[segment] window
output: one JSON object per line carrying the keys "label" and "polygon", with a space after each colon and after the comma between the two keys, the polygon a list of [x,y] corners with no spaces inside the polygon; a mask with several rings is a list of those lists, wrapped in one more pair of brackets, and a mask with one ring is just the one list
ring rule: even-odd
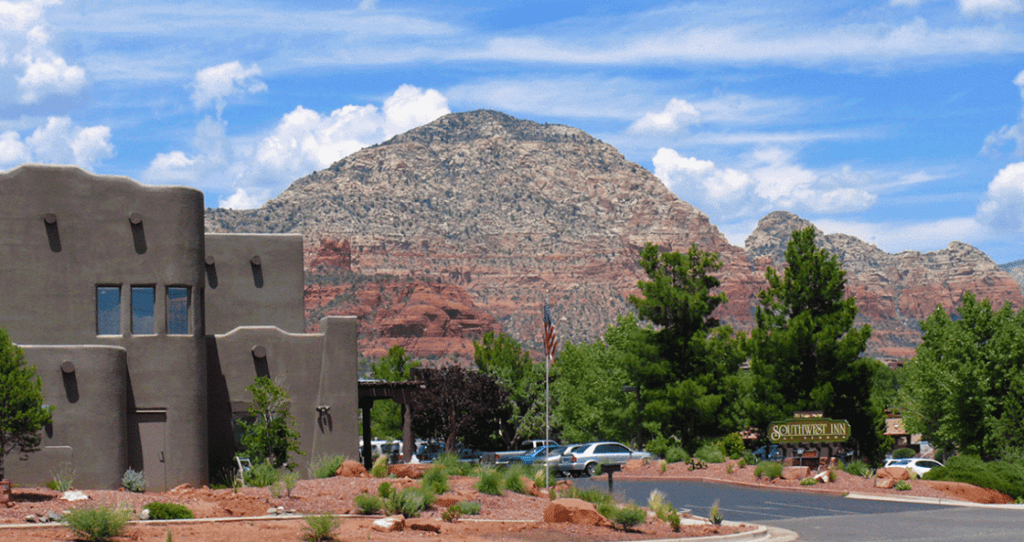
{"label": "window", "polygon": [[141,335],[155,334],[154,319],[155,293],[155,288],[151,286],[132,286],[131,291],[132,323],[131,334]]}
{"label": "window", "polygon": [[189,335],[190,296],[188,287],[176,286],[169,286],[167,289],[167,333],[174,335]]}
{"label": "window", "polygon": [[97,286],[96,291],[96,301],[97,335],[121,335],[121,329],[120,286]]}

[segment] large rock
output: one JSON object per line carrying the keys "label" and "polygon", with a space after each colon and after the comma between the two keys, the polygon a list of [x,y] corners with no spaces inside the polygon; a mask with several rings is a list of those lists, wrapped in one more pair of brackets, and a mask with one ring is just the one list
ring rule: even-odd
{"label": "large rock", "polygon": [[905,480],[910,480],[910,471],[907,469],[899,467],[888,467],[886,468],[876,469],[875,476],[880,479]]}
{"label": "large rock", "polygon": [[390,532],[403,531],[405,524],[405,518],[399,514],[395,516],[390,516],[376,520],[372,524],[371,528],[376,531],[385,532]]}
{"label": "large rock", "polygon": [[422,478],[424,472],[429,469],[432,465],[426,464],[420,464],[400,463],[389,466],[388,473],[397,478],[403,478],[418,479]]}
{"label": "large rock", "polygon": [[876,488],[886,489],[890,489],[894,487],[896,483],[896,480],[889,478],[876,478],[874,484]]}
{"label": "large rock", "polygon": [[570,498],[566,499],[556,499],[550,503],[544,512],[544,522],[549,523],[568,523],[584,525],[594,525],[611,527],[612,523],[598,512],[595,504],[579,499]]}
{"label": "large rock", "polygon": [[783,468],[782,478],[788,480],[801,480],[810,476],[810,468],[806,466],[788,466]]}
{"label": "large rock", "polygon": [[368,473],[363,465],[357,461],[351,460],[346,460],[336,471],[336,476],[351,477],[368,477]]}
{"label": "large rock", "polygon": [[449,492],[437,496],[434,505],[437,508],[447,508],[458,502],[465,502],[475,500],[479,497],[477,493],[463,492]]}
{"label": "large rock", "polygon": [[436,533],[441,533],[441,523],[435,519],[423,518],[411,518],[406,520],[406,527],[411,530],[415,530]]}

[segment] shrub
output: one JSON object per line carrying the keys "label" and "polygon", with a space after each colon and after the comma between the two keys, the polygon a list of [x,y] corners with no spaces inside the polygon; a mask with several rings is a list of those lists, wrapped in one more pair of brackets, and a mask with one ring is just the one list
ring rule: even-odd
{"label": "shrub", "polygon": [[435,494],[442,494],[451,490],[448,481],[449,477],[445,466],[436,465],[425,471],[422,477],[421,486],[425,489]]}
{"label": "shrub", "polygon": [[461,513],[457,507],[449,507],[443,511],[441,517],[443,521],[452,523],[457,522],[460,517],[461,517]]}
{"label": "shrub", "polygon": [[46,483],[46,486],[51,489],[56,491],[65,492],[72,488],[74,480],[76,477],[76,472],[69,464],[64,463],[56,473],[51,470],[51,474],[54,480]]}
{"label": "shrub", "polygon": [[769,461],[762,461],[756,465],[754,475],[759,478],[763,476],[768,478],[769,480],[782,477],[783,467],[781,463]]}
{"label": "shrub", "polygon": [[734,472],[734,468],[733,464],[728,464],[726,469],[726,473],[728,474],[732,474]]}
{"label": "shrub", "polygon": [[329,455],[325,454],[312,458],[308,468],[308,475],[312,478],[319,479],[333,477],[347,458],[345,455]]}
{"label": "shrub", "polygon": [[363,493],[354,497],[354,503],[359,509],[359,514],[370,515],[379,513],[384,508],[384,501],[380,496]]}
{"label": "shrub", "polygon": [[62,520],[72,531],[76,537],[90,542],[107,541],[114,537],[121,536],[131,516],[131,512],[125,508],[114,508],[102,506],[98,507],[73,509],[63,515]]}
{"label": "shrub", "polygon": [[242,430],[241,443],[253,459],[269,461],[274,469],[286,467],[291,471],[293,467],[289,458],[291,453],[304,454],[299,446],[300,434],[296,428],[296,423],[289,410],[289,394],[279,383],[264,376],[258,376],[253,384],[245,389],[252,395],[252,402],[247,411],[247,419],[239,419],[238,423]]}
{"label": "shrub", "polygon": [[915,456],[916,452],[911,448],[899,448],[892,453],[892,457],[895,459],[911,458]]}
{"label": "shrub", "polygon": [[388,476],[388,455],[381,455],[375,460],[371,469],[371,475],[375,478],[383,478]]}
{"label": "shrub", "polygon": [[867,463],[861,460],[854,460],[847,464],[840,463],[840,468],[851,475],[860,476],[867,478],[872,477],[873,471]]}
{"label": "shrub", "polygon": [[660,463],[660,469],[663,474],[667,471],[667,466],[668,462],[664,460],[663,459]]}
{"label": "shrub", "polygon": [[719,502],[717,499],[712,505],[709,511],[709,516],[708,518],[711,523],[715,525],[721,525],[724,519],[719,506]]}
{"label": "shrub", "polygon": [[378,487],[378,495],[384,499],[390,498],[393,492],[392,485],[388,482],[382,482]]}
{"label": "shrub", "polygon": [[541,488],[554,486],[557,482],[557,471],[549,467],[541,468],[536,471],[533,476],[533,481],[537,487]]}
{"label": "shrub", "polygon": [[246,485],[254,487],[267,487],[276,483],[279,478],[279,473],[269,460],[258,463],[249,470],[244,473],[244,480]]}
{"label": "shrub", "polygon": [[805,478],[800,481],[801,486],[810,486],[818,484],[818,480],[814,478]]}
{"label": "shrub", "polygon": [[757,459],[751,451],[745,451],[742,455],[742,461],[747,465],[752,465],[757,463]]}
{"label": "shrub", "polygon": [[726,454],[714,443],[709,442],[702,445],[693,455],[693,457],[698,458],[708,463],[723,463],[726,459]]}
{"label": "shrub", "polygon": [[667,459],[668,450],[673,447],[681,449],[681,443],[677,437],[665,437],[659,434],[658,436],[650,440],[645,447],[645,450],[653,455]]}
{"label": "shrub", "polygon": [[500,495],[503,483],[502,475],[496,469],[481,469],[479,479],[474,487],[482,493],[490,495]]}
{"label": "shrub", "polygon": [[520,475],[515,471],[510,471],[505,473],[504,481],[503,484],[505,489],[516,493],[525,494],[526,490],[525,485]]}
{"label": "shrub", "polygon": [[742,438],[739,433],[733,433],[729,434],[722,438],[721,443],[721,447],[727,456],[733,459],[737,459],[741,457],[745,451],[745,446]]}
{"label": "shrub", "polygon": [[325,512],[320,514],[310,515],[305,517],[306,525],[303,532],[302,539],[308,542],[322,542],[334,539],[334,532],[340,525],[340,518],[329,512]]}
{"label": "shrub", "polygon": [[478,515],[483,507],[479,501],[461,501],[452,505],[449,509],[454,508],[462,515]]}
{"label": "shrub", "polygon": [[648,508],[657,515],[658,518],[664,521],[669,522],[672,514],[675,513],[674,508],[670,502],[666,500],[665,494],[659,490],[655,489],[650,493],[648,501]]}
{"label": "shrub", "polygon": [[465,476],[469,475],[473,468],[472,463],[461,461],[457,453],[450,452],[445,452],[438,455],[433,462],[434,465],[441,465],[447,468],[449,472],[459,476]]}
{"label": "shrub", "polygon": [[646,521],[646,512],[635,504],[631,502],[627,505],[616,510],[611,520],[625,530],[629,530],[633,527]]}
{"label": "shrub", "polygon": [[676,510],[672,510],[671,514],[669,516],[668,521],[672,528],[673,532],[679,533],[681,529],[681,518]]}
{"label": "shrub", "polygon": [[187,507],[183,505],[174,503],[153,501],[143,507],[149,510],[150,519],[157,520],[190,519],[194,518],[193,512]]}
{"label": "shrub", "polygon": [[603,502],[595,504],[599,513],[606,518],[614,522],[614,516],[618,513],[618,508],[614,502]]}
{"label": "shrub", "polygon": [[688,461],[690,458],[689,454],[680,446],[673,446],[666,451],[665,460],[669,463],[675,463]]}
{"label": "shrub", "polygon": [[122,487],[131,492],[140,493],[145,491],[147,485],[143,471],[136,471],[132,468],[128,468],[123,475],[121,482]]}
{"label": "shrub", "polygon": [[978,456],[960,455],[948,460],[945,467],[939,467],[932,469],[922,477],[926,480],[941,480],[968,483],[981,487],[996,490],[1015,498],[1024,496],[1024,470],[1021,466],[1003,461],[985,463]]}
{"label": "shrub", "polygon": [[903,491],[911,489],[911,484],[906,480],[898,480],[895,485],[895,489]]}
{"label": "shrub", "polygon": [[296,486],[299,479],[298,473],[290,472],[283,474],[280,478],[281,482],[284,486],[286,495],[289,499],[291,497],[291,493]]}
{"label": "shrub", "polygon": [[410,487],[401,490],[392,492],[390,498],[386,499],[384,503],[384,510],[389,514],[401,514],[405,517],[417,517],[424,510],[432,505],[436,498],[433,494],[418,487]]}
{"label": "shrub", "polygon": [[609,494],[596,489],[582,489],[576,486],[571,486],[566,491],[559,495],[560,498],[574,498],[586,501],[596,505],[607,504],[614,504],[614,498]]}

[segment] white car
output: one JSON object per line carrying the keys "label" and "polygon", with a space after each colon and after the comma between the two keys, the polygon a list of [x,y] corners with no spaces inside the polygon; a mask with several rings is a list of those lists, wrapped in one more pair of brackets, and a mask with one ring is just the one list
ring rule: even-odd
{"label": "white car", "polygon": [[596,442],[581,445],[571,450],[563,451],[558,466],[559,471],[576,477],[584,475],[593,476],[601,464],[611,464],[624,465],[627,461],[635,459],[652,459],[651,453],[633,450],[620,443],[612,442]]}
{"label": "white car", "polygon": [[886,461],[884,467],[898,467],[907,469],[919,476],[922,476],[933,468],[945,466],[943,464],[932,459],[922,458],[906,458],[904,459],[890,459]]}

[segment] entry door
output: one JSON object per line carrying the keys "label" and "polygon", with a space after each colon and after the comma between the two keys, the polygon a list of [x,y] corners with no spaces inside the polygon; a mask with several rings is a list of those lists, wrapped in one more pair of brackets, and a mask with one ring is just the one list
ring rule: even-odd
{"label": "entry door", "polygon": [[167,491],[166,466],[166,411],[140,411],[135,414],[138,424],[141,447],[141,453],[142,467],[147,484],[147,489],[153,491]]}

